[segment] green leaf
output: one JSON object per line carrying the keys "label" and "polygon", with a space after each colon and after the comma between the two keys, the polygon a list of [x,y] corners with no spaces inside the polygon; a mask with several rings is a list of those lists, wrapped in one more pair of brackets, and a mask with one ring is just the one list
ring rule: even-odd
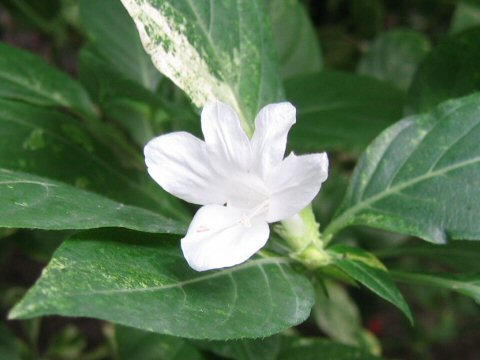
{"label": "green leaf", "polygon": [[278,53],[280,60],[280,72],[283,78],[288,78],[297,75],[317,72],[322,69],[322,55],[320,47],[319,40],[313,25],[305,8],[299,0],[266,0],[271,21],[273,28],[273,32]]}
{"label": "green leaf", "polygon": [[455,12],[451,21],[450,28],[450,33],[458,33],[462,31],[470,28],[475,27],[480,25],[480,4],[473,2],[463,1],[459,1],[456,6]]}
{"label": "green leaf", "polygon": [[414,273],[399,271],[392,271],[393,276],[397,281],[424,286],[430,286],[442,288],[452,291],[454,291],[464,295],[470,297],[480,304],[480,273],[472,274],[456,274],[438,273],[434,274],[422,273]]}
{"label": "green leaf", "polygon": [[168,196],[148,176],[145,168],[138,170],[121,164],[117,156],[105,145],[98,141],[84,129],[84,125],[76,119],[63,112],[30,105],[20,102],[0,99],[0,135],[3,139],[0,143],[0,168],[28,173],[59,181],[95,192],[126,204],[149,208],[171,217],[187,219],[188,214],[176,199]]}
{"label": "green leaf", "polygon": [[98,103],[106,118],[115,120],[124,128],[135,142],[142,147],[151,139],[155,136],[152,124],[155,112],[161,108],[163,104],[159,96],[154,93],[147,90],[141,85],[115,70],[110,64],[97,55],[92,47],[87,46],[82,49],[79,59],[80,79],[94,99]]}
{"label": "green leaf", "polygon": [[480,90],[480,68],[477,61],[480,57],[480,26],[450,37],[443,41],[428,54],[421,63],[414,77],[408,96],[408,104],[409,108],[416,112],[422,112],[430,110],[443,101],[449,99],[467,95],[476,91]]}
{"label": "green leaf", "polygon": [[419,32],[412,30],[395,29],[391,31],[380,34],[374,41],[370,48],[361,60],[358,67],[358,72],[362,74],[369,75],[392,84],[403,90],[407,90],[410,84],[418,64],[430,48],[430,43],[426,36]]}
{"label": "green leaf", "polygon": [[125,205],[87,191],[64,184],[24,173],[11,171],[0,168],[0,227],[17,228],[33,228],[49,230],[76,229],[87,229],[103,227],[120,227],[149,232],[183,234],[186,230],[184,226],[172,220],[147,210]]}
{"label": "green leaf", "polygon": [[155,93],[145,88],[111,66],[108,61],[99,56],[95,48],[87,44],[81,51],[79,58],[79,73],[81,81],[97,103],[102,107],[112,101],[120,99],[128,99],[144,103],[157,108],[163,106],[163,100]]}
{"label": "green leaf", "polygon": [[326,150],[361,150],[381,131],[401,117],[403,107],[404,96],[402,92],[391,86],[369,77],[329,71],[289,79],[285,84],[288,99],[297,107],[298,115],[297,124],[293,127],[289,137],[289,143],[296,150],[311,151]]}
{"label": "green leaf", "polygon": [[480,93],[470,96],[446,102],[430,113],[414,116],[399,122],[382,133],[364,153],[357,166],[350,186],[342,204],[334,219],[325,230],[324,236],[327,242],[341,229],[350,225],[364,225],[415,236],[434,243],[445,243],[450,240],[480,240],[480,224],[477,216],[480,211],[480,148],[477,143],[480,136]]}
{"label": "green leaf", "polygon": [[134,23],[125,9],[118,0],[80,0],[80,13],[84,28],[87,33],[88,37],[102,57],[112,65],[114,69],[129,79],[134,81],[149,89],[155,89],[160,78],[160,74],[153,64],[149,56],[144,50]]}
{"label": "green leaf", "polygon": [[217,355],[227,359],[244,360],[276,360],[280,351],[281,345],[281,337],[277,335],[259,339],[247,339],[224,341],[195,341],[195,344],[202,349],[210,351]]}
{"label": "green leaf", "polygon": [[344,287],[337,283],[329,280],[323,280],[323,287],[319,286],[316,287],[316,299],[313,311],[315,321],[321,330],[332,339],[340,342],[344,344],[360,347],[374,354],[380,353],[380,344],[373,334],[363,328],[361,316],[357,306]]}
{"label": "green leaf", "polygon": [[420,243],[413,245],[399,246],[399,247],[382,250],[376,253],[382,258],[401,257],[417,257],[421,259],[428,259],[439,262],[460,271],[468,272],[479,271],[479,266],[480,242],[464,241],[456,241],[446,244],[440,245],[428,243]]}
{"label": "green leaf", "polygon": [[0,97],[19,100],[42,106],[53,107],[63,107],[71,109],[76,112],[91,116],[95,116],[95,111],[92,103],[85,90],[77,82],[66,75],[47,64],[40,58],[25,51],[0,43]]}
{"label": "green leaf", "polygon": [[245,264],[224,270],[199,273],[189,268],[181,253],[178,242],[167,241],[165,237],[125,231],[102,230],[82,233],[63,243],[54,255],[39,281],[29,291],[25,297],[10,313],[10,318],[29,318],[44,315],[84,316],[98,318],[141,329],[182,337],[224,340],[233,338],[264,337],[300,323],[308,317],[314,298],[312,286],[306,278],[294,272],[285,258],[267,258],[251,260]]}
{"label": "green leaf", "polygon": [[[361,349],[349,346],[331,341],[322,339],[308,338],[297,338],[290,341],[285,345],[285,349],[283,350],[277,360],[296,360],[300,359],[305,360],[331,359],[340,360],[380,360],[381,358],[370,354],[366,351]],[[285,342],[288,342],[288,338],[284,337]]]}
{"label": "green leaf", "polygon": [[115,329],[115,337],[118,349],[118,359],[121,360],[186,360],[199,360],[203,359],[199,351],[185,340],[181,338],[158,334],[139,330],[123,326],[117,326]]}
{"label": "green leaf", "polygon": [[357,248],[342,245],[339,245],[329,248],[329,252],[332,256],[333,264],[357,281],[365,286],[379,296],[390,302],[402,311],[413,324],[413,318],[407,303],[395,284],[392,279],[388,271],[382,263],[372,254]]}
{"label": "green leaf", "polygon": [[122,0],[137,26],[145,49],[149,52],[156,67],[189,95],[193,102],[199,107],[203,107],[205,103],[217,98],[233,106],[241,116],[246,130],[251,132],[254,118],[260,108],[265,105],[279,100],[283,98],[272,34],[267,15],[262,2],[256,0],[204,2],[185,0]]}

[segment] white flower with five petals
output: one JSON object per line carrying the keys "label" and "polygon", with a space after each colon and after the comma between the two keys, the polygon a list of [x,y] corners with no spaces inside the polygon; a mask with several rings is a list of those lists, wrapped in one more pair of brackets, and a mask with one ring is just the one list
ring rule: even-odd
{"label": "white flower with five petals", "polygon": [[204,206],[197,211],[181,244],[184,256],[191,267],[198,271],[234,266],[247,260],[265,245],[269,237],[269,223],[280,221],[295,215],[309,204],[319,191],[328,174],[328,159],[325,153],[296,156],[293,152],[284,159],[288,132],[295,121],[295,108],[288,102],[268,105],[261,110],[255,120],[255,132],[250,140],[246,134],[235,111],[226,104],[217,101],[206,105],[201,114],[201,126],[205,142],[186,132],[176,132],[156,137],[146,145],[144,151],[149,174],[166,191],[188,202]]}

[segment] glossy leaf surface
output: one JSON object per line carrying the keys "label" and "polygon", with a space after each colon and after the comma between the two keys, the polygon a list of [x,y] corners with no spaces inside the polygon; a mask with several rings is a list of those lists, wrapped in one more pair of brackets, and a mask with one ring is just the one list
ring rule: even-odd
{"label": "glossy leaf surface", "polygon": [[430,113],[414,116],[403,120],[383,132],[365,152],[358,164],[350,186],[343,203],[335,218],[325,230],[326,239],[330,239],[334,233],[349,225],[364,225],[420,237],[433,243],[445,243],[450,240],[480,240],[480,224],[477,217],[480,212],[480,94],[470,96],[446,102]]}
{"label": "glossy leaf surface", "polygon": [[360,249],[341,245],[337,245],[329,249],[333,259],[333,264],[345,273],[366,287],[379,296],[390,302],[400,309],[407,317],[413,324],[413,318],[410,310],[403,296],[393,281],[388,271],[382,263],[372,254]]}
{"label": "glossy leaf surface", "polygon": [[186,230],[184,225],[150,211],[125,205],[87,191],[64,184],[24,173],[11,171],[0,168],[0,227],[19,228],[32,228],[48,230],[77,229],[87,229],[103,227],[122,227],[137,230],[150,232],[183,234]]}
{"label": "glossy leaf surface", "polygon": [[103,230],[83,233],[63,243],[56,253],[40,279],[9,315],[15,318],[27,318],[51,314],[93,317],[149,331],[191,338],[225,339],[267,336],[304,321],[309,315],[314,299],[312,286],[306,278],[294,272],[284,258],[253,259],[242,265],[223,270],[198,273],[189,268],[181,253],[179,243],[170,241],[164,237],[132,232]]}

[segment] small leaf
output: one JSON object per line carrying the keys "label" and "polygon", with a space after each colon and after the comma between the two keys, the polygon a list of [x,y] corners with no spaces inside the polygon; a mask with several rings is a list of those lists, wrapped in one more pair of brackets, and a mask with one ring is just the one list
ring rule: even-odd
{"label": "small leaf", "polygon": [[125,9],[118,0],[80,0],[80,13],[84,28],[90,40],[102,57],[112,65],[114,69],[128,78],[140,84],[149,89],[154,90],[160,77],[160,74],[153,64],[149,56],[144,49],[134,23]]}
{"label": "small leaf", "polygon": [[43,315],[84,316],[97,318],[149,331],[190,338],[220,340],[249,337],[265,337],[302,322],[308,317],[314,300],[313,290],[309,281],[292,270],[285,258],[254,259],[242,265],[223,270],[198,273],[189,268],[180,251],[178,242],[169,241],[163,236],[158,236],[110,229],[82,233],[63,243],[54,255],[39,281],[29,291],[25,297],[10,313],[10,318],[29,318]]}
{"label": "small leaf", "polygon": [[324,71],[319,73],[291,78],[285,82],[287,97],[297,108],[298,114],[298,122],[292,129],[289,139],[290,145],[296,150],[313,151],[326,150],[361,150],[378,134],[401,117],[404,101],[404,96],[402,92],[391,86],[369,77],[330,71]]}
{"label": "small leaf", "polygon": [[335,218],[325,230],[324,235],[327,242],[340,230],[349,225],[364,225],[415,236],[436,243],[445,243],[450,240],[480,240],[480,223],[477,218],[480,211],[480,149],[478,140],[480,136],[480,93],[470,96],[446,102],[430,113],[414,116],[399,122],[382,133],[365,152],[358,164],[345,198]]}
{"label": "small leaf", "polygon": [[159,359],[164,360],[201,360],[203,358],[199,351],[185,340],[181,338],[158,334],[139,330],[123,326],[116,326],[115,331],[115,337],[118,348],[118,360],[155,360]]}
{"label": "small leaf", "polygon": [[151,56],[156,67],[189,95],[193,102],[200,108],[207,102],[217,98],[233,106],[241,116],[247,130],[251,130],[254,118],[260,108],[264,105],[278,101],[283,97],[273,39],[267,15],[262,1],[254,0],[217,1],[213,2],[182,0],[159,1],[155,0],[121,0],[136,23],[144,47]]}
{"label": "small leaf", "polygon": [[280,60],[280,73],[285,79],[296,75],[312,73],[322,70],[322,55],[318,38],[313,25],[303,4],[297,0],[266,0],[271,21],[273,28],[273,32],[278,53]]}
{"label": "small leaf", "polygon": [[340,360],[381,360],[382,358],[369,354],[368,352],[359,348],[353,347],[327,340],[311,338],[292,338],[290,341],[289,337],[284,337],[284,348],[277,360],[296,360],[300,359],[305,360],[331,359]]}
{"label": "small leaf", "polygon": [[358,67],[358,72],[361,74],[369,75],[392,84],[403,90],[407,90],[410,84],[419,62],[430,49],[430,44],[428,39],[422,33],[411,30],[403,30],[398,29],[380,34],[375,40],[368,51],[361,60]]}
{"label": "small leaf", "polygon": [[480,273],[472,274],[456,274],[438,273],[434,274],[424,273],[413,273],[401,271],[391,271],[394,277],[397,281],[424,286],[430,286],[442,288],[457,292],[466,296],[470,297],[480,304]]}
{"label": "small leaf", "polygon": [[337,245],[329,248],[330,253],[333,257],[334,264],[344,272],[379,296],[390,302],[402,311],[413,324],[413,318],[407,303],[395,284],[392,279],[388,271],[380,261],[372,254],[360,249],[341,245]]}
{"label": "small leaf", "polygon": [[77,229],[87,229],[103,227],[120,227],[149,232],[184,234],[186,229],[183,225],[147,210],[118,203],[90,192],[57,182],[23,173],[0,169],[0,227],[17,228],[32,228],[48,230]]}
{"label": "small leaf", "polygon": [[42,106],[53,107],[65,107],[89,116],[95,116],[95,111],[88,95],[84,89],[77,82],[66,75],[47,64],[41,58],[22,50],[0,43],[0,97],[15,99]]}
{"label": "small leaf", "polygon": [[423,112],[432,110],[435,106],[448,99],[454,98],[470,94],[476,91],[480,90],[480,68],[477,61],[480,57],[480,27],[476,27],[448,38],[443,41],[428,54],[421,63],[415,75],[409,91],[407,104],[409,108],[415,112]]}

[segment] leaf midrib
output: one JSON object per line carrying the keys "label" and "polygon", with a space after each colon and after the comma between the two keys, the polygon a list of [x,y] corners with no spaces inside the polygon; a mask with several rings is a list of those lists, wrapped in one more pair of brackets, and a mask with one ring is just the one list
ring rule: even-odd
{"label": "leaf midrib", "polygon": [[354,215],[361,210],[367,207],[371,204],[388,196],[416,184],[434,177],[442,175],[459,168],[473,164],[480,161],[480,156],[448,166],[435,171],[430,171],[425,174],[395,186],[390,187],[379,193],[358,203],[350,208],[332,221],[325,230],[324,235],[327,243],[335,233],[354,222]]}
{"label": "leaf midrib", "polygon": [[[287,264],[291,262],[291,260],[285,257],[274,257],[262,259],[253,260],[245,264],[221,271],[219,271],[175,283],[139,288],[124,288],[118,289],[94,290],[87,292],[66,293],[64,296],[88,296],[98,294],[108,295],[122,293],[135,293],[139,292],[162,291],[174,288],[182,288],[185,286],[212,279],[224,276],[230,276],[234,273],[240,271],[257,266],[258,265],[263,271],[263,265],[271,264],[276,265]],[[290,281],[282,274],[289,283]]]}

